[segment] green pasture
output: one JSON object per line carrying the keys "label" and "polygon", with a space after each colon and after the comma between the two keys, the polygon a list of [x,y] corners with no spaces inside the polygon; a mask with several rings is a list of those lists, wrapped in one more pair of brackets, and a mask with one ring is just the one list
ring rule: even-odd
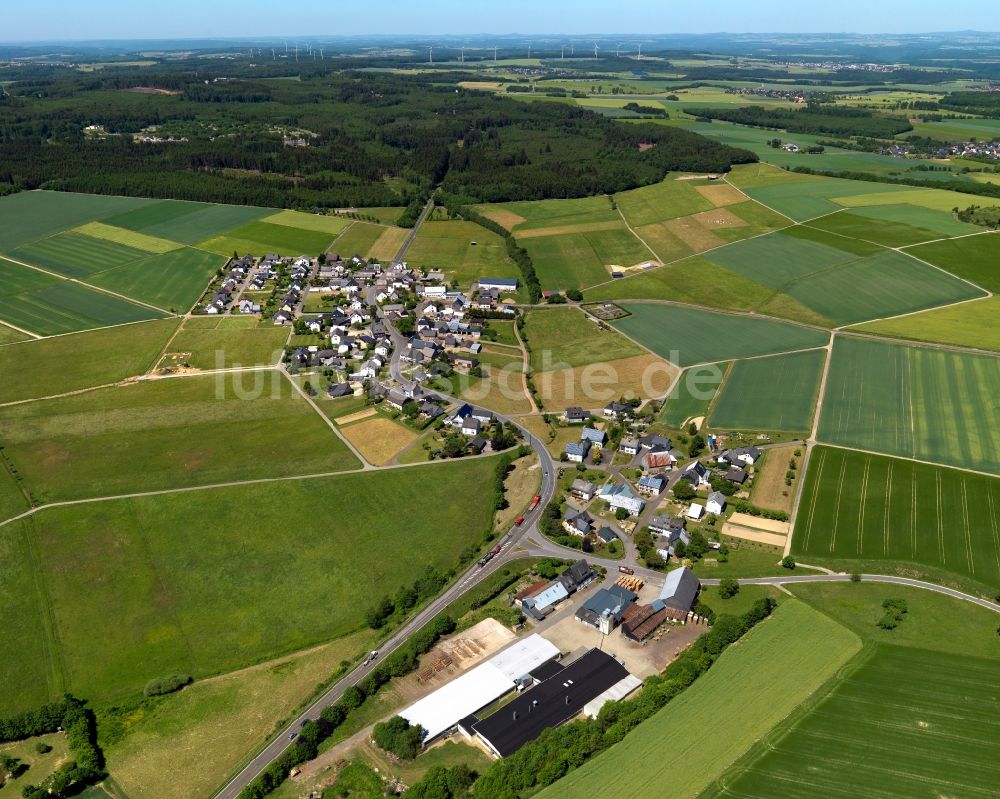
{"label": "green pasture", "polygon": [[162,308],[182,313],[188,310],[201,295],[216,272],[226,262],[224,257],[189,247],[184,247],[163,254],[150,256],[129,264],[92,275],[87,282],[137,299]]}
{"label": "green pasture", "polygon": [[[366,207],[356,209],[359,215],[375,217],[382,225],[395,225],[403,213],[405,209],[401,207]],[[345,217],[346,221],[351,222],[350,217]]]}
{"label": "green pasture", "polygon": [[[489,458],[364,474],[275,482],[49,509],[0,530],[6,577],[0,584],[0,615],[6,632],[0,645],[0,674],[6,690],[0,694],[2,712],[26,709],[69,690],[98,704],[138,693],[149,679],[185,672],[199,678],[296,651],[363,628],[365,611],[380,596],[412,583],[429,566],[451,569],[463,549],[479,540],[492,519],[491,479],[496,460]],[[286,433],[282,451],[301,432]]]}
{"label": "green pasture", "polygon": [[949,142],[968,140],[973,137],[984,139],[1000,138],[1000,120],[971,118],[961,118],[944,120],[937,122],[925,122],[917,121],[913,123],[914,128],[912,132],[902,135],[907,136],[914,135]]}
{"label": "green pasture", "polygon": [[555,368],[575,367],[647,354],[645,350],[606,326],[600,329],[596,322],[575,307],[558,307],[530,310],[526,316],[522,334],[530,349],[530,368],[535,372],[549,371]]}
{"label": "green pasture", "polygon": [[30,242],[111,214],[117,214],[155,204],[152,200],[137,198],[41,191],[24,191],[0,198],[0,217],[3,221],[0,231],[0,252],[8,252]]}
{"label": "green pasture", "polygon": [[336,471],[358,466],[356,459],[279,372],[273,371],[150,381],[0,409],[0,424],[5,430],[5,451],[35,495],[46,502],[259,478]]}
{"label": "green pasture", "polygon": [[5,465],[0,464],[0,521],[10,518],[28,509],[29,503],[15,478],[7,469]]}
{"label": "green pasture", "polygon": [[794,551],[810,562],[857,560],[873,564],[880,561],[911,564],[953,573],[993,588],[1000,588],[1000,479],[900,459],[828,447],[818,447],[812,452],[793,541]]}
{"label": "green pasture", "polygon": [[176,318],[164,319],[73,334],[69,336],[26,341],[0,347],[0,403],[53,395],[116,382],[125,378],[142,374],[154,366],[162,350],[181,322]]}
{"label": "green pasture", "polygon": [[614,230],[599,230],[541,237],[522,238],[517,241],[530,255],[543,288],[557,290],[580,288],[609,280],[612,266],[625,267],[653,259],[654,255],[622,225]]}
{"label": "green pasture", "polygon": [[994,293],[1000,293],[1000,264],[998,264],[997,253],[1000,246],[1000,237],[992,233],[984,234],[925,244],[907,249],[908,253],[978,285]]}
{"label": "green pasture", "polygon": [[353,222],[336,240],[335,245],[332,249],[344,259],[357,255],[364,258],[385,230],[385,227],[371,223],[363,222]]}
{"label": "green pasture", "polygon": [[846,678],[839,680],[819,705],[787,727],[733,771],[710,796],[769,799],[777,795],[791,799],[810,799],[817,796],[878,796],[887,799],[910,799],[917,796],[950,797],[988,797],[1000,780],[1000,739],[997,718],[1000,713],[1000,672],[995,661],[904,647],[882,646]]}
{"label": "green pasture", "polygon": [[91,222],[75,228],[73,232],[116,243],[148,253],[155,254],[160,254],[174,250],[182,246],[175,242],[99,222]]}
{"label": "green pasture", "polygon": [[623,215],[633,227],[678,218],[714,208],[714,204],[703,196],[696,190],[696,186],[711,185],[706,181],[678,180],[672,175],[659,183],[614,195],[616,202]]}
{"label": "green pasture", "polygon": [[[170,345],[169,352],[180,356],[180,361],[198,369],[210,369],[273,364],[278,362],[288,336],[288,329],[273,325],[269,320],[259,320],[254,317],[224,316],[216,320],[218,324],[210,327],[191,325],[192,320],[186,320],[184,326],[176,335]],[[167,358],[163,365],[170,365]]]}
{"label": "green pasture", "polygon": [[671,393],[667,396],[658,420],[672,428],[679,428],[689,419],[707,416],[711,404],[717,395],[731,364],[722,363],[684,369]]}
{"label": "green pasture", "polygon": [[127,213],[102,219],[104,223],[137,231],[153,236],[190,245],[218,236],[275,212],[271,209],[232,205],[220,205],[181,201],[167,200],[157,202]]}
{"label": "green pasture", "polygon": [[901,317],[864,324],[852,329],[892,337],[996,351],[1000,353],[1000,325],[996,324],[1000,317],[1000,296],[994,295],[984,299]]}
{"label": "green pasture", "polygon": [[308,230],[328,234],[333,237],[338,234],[351,224],[351,220],[345,217],[316,214],[312,214],[293,210],[284,210],[270,216],[264,217],[261,221],[268,224],[284,225],[295,229]]}
{"label": "green pasture", "polygon": [[26,245],[12,252],[11,257],[70,278],[85,278],[91,274],[131,263],[148,256],[146,251],[110,241],[72,232],[64,232]]}
{"label": "green pasture", "polygon": [[814,408],[826,355],[824,350],[807,351],[757,359],[736,361],[711,412],[710,421],[711,427],[740,430],[764,430],[797,433],[810,431]]}
{"label": "green pasture", "polygon": [[[772,617],[748,633],[743,641],[725,651],[711,669],[650,718],[628,733],[621,741],[538,794],[539,799],[581,799],[604,793],[633,797],[661,795],[665,785],[669,785],[669,795],[678,799],[694,799],[757,741],[822,686],[862,648],[857,636],[821,613],[796,600],[788,598],[775,609]],[[671,757],[663,757],[664,742],[669,742]],[[736,685],[754,687],[738,691],[738,700],[734,700]]]}
{"label": "green pasture", "polygon": [[511,217],[511,228],[520,231],[574,224],[596,223],[620,220],[619,216],[605,196],[595,196],[583,198],[538,200],[479,205],[475,209],[480,213],[487,214],[498,211],[502,216],[512,214],[524,220],[516,221]]}
{"label": "green pasture", "polygon": [[275,224],[264,221],[253,221],[230,230],[223,235],[210,238],[200,243],[198,248],[230,257],[234,252],[262,255],[269,252],[295,256],[303,254],[313,257],[326,250],[333,240],[335,234],[315,230],[292,227],[286,224]]}
{"label": "green pasture", "polygon": [[1000,359],[989,356],[897,344],[864,338],[838,336],[835,342],[822,407],[818,436],[824,442],[996,473],[1000,473],[1000,440],[991,432],[1000,429],[1000,406],[996,401],[996,386],[1000,384]]}
{"label": "green pasture", "polygon": [[466,287],[480,277],[497,277],[520,278],[520,271],[508,257],[503,239],[496,234],[474,223],[463,221],[429,221],[422,225],[406,254],[406,261],[414,266],[442,269],[449,279],[457,280]]}
{"label": "green pasture", "polygon": [[[890,197],[889,202],[895,204],[908,201],[903,196],[920,190],[904,186],[811,176],[811,180],[781,179],[775,176],[774,183],[744,189],[752,198],[800,222],[812,219],[840,210],[846,198],[876,194],[883,198]],[[781,173],[783,178],[789,173]]]}
{"label": "green pasture", "polygon": [[824,346],[829,338],[825,332],[782,322],[657,303],[626,302],[618,303],[630,312],[630,316],[614,321],[614,326],[662,357],[682,366]]}
{"label": "green pasture", "polygon": [[868,240],[889,247],[909,246],[946,237],[967,235],[978,230],[975,226],[957,221],[951,214],[915,205],[895,204],[857,207],[851,210],[830,215],[810,222],[810,226],[858,239]]}
{"label": "green pasture", "polygon": [[[953,191],[924,188],[911,188],[901,196],[896,187],[883,186],[882,191],[861,193],[854,192],[843,197],[834,198],[836,203],[851,208],[888,205],[904,203],[946,214],[950,214],[955,207],[962,208],[972,204],[970,195]],[[965,231],[976,230],[971,226],[966,226]]]}
{"label": "green pasture", "polygon": [[4,287],[0,300],[0,320],[41,335],[50,335],[73,332],[99,327],[158,318],[160,314],[152,310],[86,287],[0,258],[0,282]]}
{"label": "green pasture", "polygon": [[32,339],[33,337],[0,323],[0,346]]}
{"label": "green pasture", "polygon": [[734,165],[727,177],[728,182],[744,190],[755,189],[792,183],[820,182],[827,179],[822,177],[801,173],[791,172],[778,166],[761,161],[756,163]]}

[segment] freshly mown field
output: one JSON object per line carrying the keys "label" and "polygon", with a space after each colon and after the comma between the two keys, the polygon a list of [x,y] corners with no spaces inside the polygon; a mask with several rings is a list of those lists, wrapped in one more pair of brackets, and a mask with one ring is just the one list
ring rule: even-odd
{"label": "freshly mown field", "polygon": [[102,218],[103,223],[137,231],[153,236],[190,245],[218,236],[260,218],[274,213],[273,209],[228,205],[219,205],[181,201],[167,200],[149,203],[135,210],[115,216]]}
{"label": "freshly mown field", "polygon": [[119,243],[74,232],[64,232],[26,245],[10,253],[12,258],[72,278],[83,278],[100,271],[121,266],[144,258],[148,255],[146,251]]}
{"label": "freshly mown field", "polygon": [[367,461],[377,466],[386,464],[419,436],[415,432],[394,421],[383,416],[375,416],[362,421],[341,427],[341,431],[345,438],[353,444]]}
{"label": "freshly mown field", "polygon": [[337,471],[359,465],[351,453],[277,371],[210,377],[156,380],[0,409],[0,424],[5,430],[5,451],[35,495],[46,502],[267,477]]}
{"label": "freshly mown field", "polygon": [[912,340],[955,345],[978,349],[1000,351],[1000,304],[1000,297],[994,295],[984,299],[907,316],[864,324],[852,329]]}
{"label": "freshly mown field", "polygon": [[996,401],[995,387],[1000,384],[1000,358],[899,344],[870,339],[838,336],[835,342],[822,407],[818,436],[821,441],[944,464],[1000,473],[1000,440],[991,432],[1000,429],[1000,406]]}
{"label": "freshly mown field", "polygon": [[313,257],[326,250],[336,235],[331,233],[256,220],[227,231],[224,235],[211,237],[198,244],[199,248],[222,255],[230,256],[235,252],[241,253],[260,254],[273,252],[284,255],[306,255]]}
{"label": "freshly mown field", "polygon": [[163,254],[153,255],[129,264],[97,273],[89,277],[87,282],[162,308],[182,313],[188,310],[202,294],[215,272],[227,262],[224,257],[188,247],[183,247]]}
{"label": "freshly mown field", "polygon": [[127,377],[143,374],[155,365],[160,353],[181,322],[176,317],[136,324],[86,332],[51,339],[31,340],[0,347],[0,403],[53,395],[116,382]]}
{"label": "freshly mown field", "polygon": [[196,317],[185,319],[182,328],[171,342],[161,366],[179,366],[185,363],[194,369],[212,369],[242,366],[269,365],[278,362],[288,336],[288,330],[274,325],[266,320],[259,320],[254,317],[225,316],[216,318],[208,317]]}
{"label": "freshly mown field", "polygon": [[707,416],[709,408],[719,389],[731,364],[724,363],[686,369],[681,375],[672,395],[667,397],[658,420],[674,428],[678,428],[688,420]]}
{"label": "freshly mown field", "polygon": [[933,652],[907,647],[880,646],[873,656],[837,685],[827,698],[783,735],[769,737],[767,751],[739,765],[712,796],[768,799],[778,795],[792,799],[822,796],[877,796],[889,799],[920,797],[990,797],[1000,782],[1000,673],[996,661]]}
{"label": "freshly mown field", "polygon": [[614,322],[614,326],[663,357],[681,366],[823,346],[828,342],[828,335],[822,331],[779,322],[656,303],[623,302],[619,304],[632,314]]}
{"label": "freshly mown field", "polygon": [[507,257],[504,243],[500,236],[473,223],[462,221],[429,221],[422,225],[406,255],[407,263],[424,268],[441,268],[449,280],[457,280],[464,288],[480,277],[520,278],[520,274],[515,264]]}
{"label": "freshly mown field", "polygon": [[711,412],[710,422],[713,427],[740,430],[761,430],[791,432],[806,432],[811,429],[812,417],[826,355],[826,350],[813,350],[764,358],[736,361]]}
{"label": "freshly mown field", "polygon": [[[749,633],[744,641],[725,652],[711,669],[659,712],[626,735],[622,741],[538,794],[539,799],[573,799],[604,794],[633,797],[663,795],[665,785],[674,799],[694,799],[760,738],[818,689],[859,651],[862,643],[852,632],[797,600],[786,600],[774,612],[772,618]],[[669,742],[671,757],[663,757],[664,742]]]}
{"label": "freshly mown field", "polygon": [[5,633],[0,644],[0,713],[24,709],[69,690],[98,704],[136,692],[149,680],[178,672],[203,677],[291,652],[362,629],[366,610],[376,597],[412,583],[428,566],[450,569],[463,549],[479,540],[492,521],[491,478],[496,459],[486,458],[390,471],[258,484],[50,509],[0,529],[5,578],[0,585],[0,617]]}
{"label": "freshly mown field", "polygon": [[530,311],[526,316],[522,333],[530,350],[530,366],[533,371],[546,371],[558,366],[575,367],[646,354],[643,349],[604,324],[600,325],[575,307],[555,307]]}
{"label": "freshly mown field", "polygon": [[823,559],[903,562],[955,573],[984,585],[1000,588],[1000,479],[899,459],[827,447],[816,447],[811,458],[793,540],[793,549],[805,559]]}
{"label": "freshly mown field", "polygon": [[162,315],[153,310],[96,290],[0,258],[0,283],[3,287],[0,297],[0,320],[41,335],[50,335],[80,331],[98,327],[155,319]]}
{"label": "freshly mown field", "polygon": [[1000,293],[1000,268],[997,263],[997,249],[1000,244],[1000,237],[993,233],[985,233],[980,235],[925,244],[907,249],[908,253],[978,285],[994,293]]}

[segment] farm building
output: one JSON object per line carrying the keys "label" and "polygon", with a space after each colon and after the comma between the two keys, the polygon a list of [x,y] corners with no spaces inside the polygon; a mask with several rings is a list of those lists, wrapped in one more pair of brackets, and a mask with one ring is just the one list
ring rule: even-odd
{"label": "farm building", "polygon": [[533,634],[519,641],[400,712],[400,716],[413,724],[422,726],[426,731],[424,743],[429,743],[456,725],[461,720],[511,692],[534,670],[556,657],[560,652],[552,643],[537,634]]}
{"label": "farm building", "polygon": [[642,680],[634,675],[630,674],[593,700],[585,705],[583,713],[589,718],[596,719],[602,707],[609,701],[620,701],[625,698],[635,690],[642,685]]}
{"label": "farm building", "polygon": [[555,606],[570,595],[565,585],[557,580],[540,592],[533,596],[523,600],[521,604],[522,610],[528,615],[537,620],[543,619],[554,610]]}
{"label": "farm building", "polygon": [[607,589],[603,588],[599,590],[582,605],[576,614],[577,620],[596,628],[606,635],[619,623],[625,610],[638,599],[636,594],[618,585],[614,585]]}
{"label": "farm building", "polygon": [[518,280],[513,278],[509,279],[501,278],[486,277],[478,279],[478,287],[479,291],[495,289],[500,292],[513,292],[517,290],[518,286]]}
{"label": "farm building", "polygon": [[[621,634],[630,640],[640,643],[647,638],[665,621],[670,618],[671,610],[667,608],[662,600],[658,599],[647,605],[631,604],[623,613],[620,622]],[[678,610],[673,613],[680,613]]]}
{"label": "farm building", "polygon": [[666,607],[686,612],[692,608],[701,586],[700,582],[693,572],[686,567],[681,567],[668,573],[663,587],[660,593],[659,598]]}
{"label": "farm building", "polygon": [[512,754],[550,728],[555,727],[573,718],[581,712],[585,706],[630,676],[628,670],[612,656],[597,649],[591,649],[572,663],[560,669],[534,687],[526,691],[491,715],[481,719],[469,718],[463,719],[460,728],[469,737],[476,736],[495,757],[504,757]]}

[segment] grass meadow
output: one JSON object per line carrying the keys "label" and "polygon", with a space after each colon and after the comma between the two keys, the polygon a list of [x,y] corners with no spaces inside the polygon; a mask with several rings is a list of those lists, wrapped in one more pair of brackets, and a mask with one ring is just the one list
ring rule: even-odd
{"label": "grass meadow", "polygon": [[477,206],[479,212],[510,230],[520,232],[529,230],[561,228],[570,225],[599,225],[603,223],[620,222],[620,216],[612,207],[607,197],[600,196],[582,198],[511,202],[499,204],[489,204]]}
{"label": "grass meadow", "polygon": [[556,364],[576,367],[646,354],[645,350],[607,326],[598,327],[598,323],[575,307],[558,307],[533,310],[527,314],[522,333],[530,350],[530,368],[534,371],[546,371]]}
{"label": "grass meadow", "polygon": [[994,295],[983,299],[897,318],[867,323],[852,329],[862,332],[878,333],[885,336],[995,351],[1000,352],[1000,326],[996,323],[1000,316],[1000,297]]}
{"label": "grass meadow", "polygon": [[367,257],[369,252],[387,228],[383,226],[365,222],[354,222],[340,234],[332,247],[332,251],[337,253],[343,258],[349,258],[355,256]]}
{"label": "grass meadow", "polygon": [[246,206],[209,204],[183,201],[166,200],[146,204],[141,207],[123,214],[100,219],[105,223],[188,245],[192,245],[247,224],[264,216],[274,214],[273,210]]}
{"label": "grass meadow", "polygon": [[1000,479],[905,460],[828,447],[816,447],[811,457],[793,540],[794,551],[810,562],[861,560],[867,563],[885,561],[927,566],[935,572],[951,572],[985,586],[1000,590]]}
{"label": "grass meadow", "polygon": [[614,229],[562,234],[537,237],[519,238],[518,243],[527,250],[534,264],[543,288],[549,290],[563,290],[586,287],[609,280],[612,266],[627,267],[654,259],[654,255],[620,223]]}
{"label": "grass meadow", "polygon": [[[0,424],[5,430],[5,451],[35,495],[48,502],[268,477],[336,471],[359,466],[357,460],[277,371],[225,376],[220,383],[212,377],[155,380],[0,409]],[[259,398],[244,398],[241,391],[252,397],[255,387],[263,388]]]}
{"label": "grass meadow", "polygon": [[193,369],[212,369],[245,366],[271,365],[278,362],[288,336],[288,329],[274,326],[269,320],[259,320],[254,316],[193,317],[185,319],[182,327],[173,339],[161,365],[166,366],[176,366],[186,363]]}
{"label": "grass meadow", "polygon": [[625,192],[615,195],[615,201],[628,222],[634,227],[681,217],[712,209],[717,205],[697,189],[701,187],[708,187],[712,185],[707,180],[678,180],[671,177],[659,183]]}
{"label": "grass meadow", "polygon": [[0,646],[1,713],[24,709],[69,690],[99,705],[140,691],[148,679],[187,672],[199,679],[300,650],[365,628],[364,615],[374,598],[411,582],[428,566],[451,569],[462,549],[479,542],[494,513],[488,498],[495,459],[487,458],[390,471],[249,485],[48,509],[0,529],[5,567],[0,590],[0,617],[6,633]]}
{"label": "grass meadow", "polygon": [[188,310],[202,294],[213,276],[226,262],[224,257],[188,247],[183,247],[163,254],[153,255],[129,264],[97,273],[87,280],[92,284],[174,312],[182,313]]}
{"label": "grass meadow", "polygon": [[812,226],[853,238],[864,239],[889,247],[909,246],[946,237],[967,235],[978,230],[975,226],[957,221],[952,214],[907,204],[861,207],[827,216],[809,223]]}
{"label": "grass meadow", "polygon": [[683,366],[751,356],[771,354],[826,345],[829,336],[822,331],[775,321],[656,303],[618,303],[632,314],[612,323],[620,330],[658,354]]}
{"label": "grass meadow", "polygon": [[351,220],[344,217],[314,214],[291,210],[284,210],[270,216],[264,217],[262,221],[269,224],[285,225],[295,229],[310,230],[334,236],[340,233],[351,224]]}
{"label": "grass meadow", "polygon": [[471,222],[459,221],[428,221],[422,225],[406,255],[407,262],[420,267],[442,269],[449,280],[456,280],[464,287],[481,277],[520,278],[520,273],[515,264],[507,257],[505,245],[501,237]]}
{"label": "grass meadow", "polygon": [[811,431],[812,419],[826,354],[826,350],[812,350],[763,358],[735,361],[711,413],[710,424],[715,428],[725,428],[737,430],[765,430],[797,433]]}
{"label": "grass meadow", "polygon": [[[710,670],[661,710],[629,733],[623,740],[538,794],[539,799],[590,797],[604,792],[628,796],[654,795],[668,783],[671,798],[694,799],[768,731],[817,690],[862,648],[856,635],[819,612],[796,600],[786,600],[775,610],[772,617],[750,632],[740,644],[727,650]],[[663,757],[663,745],[670,741],[671,757]],[[749,682],[753,689],[739,690]]]}
{"label": "grass meadow", "polygon": [[672,396],[668,398],[657,420],[673,428],[679,428],[689,419],[707,416],[711,404],[717,395],[731,363],[711,364],[718,369],[688,369],[683,372]]}
{"label": "grass meadow", "polygon": [[178,243],[100,222],[91,222],[76,228],[74,232],[96,238],[120,244],[152,254],[162,254],[181,247]]}
{"label": "grass meadow", "polygon": [[996,404],[995,388],[1000,382],[1000,360],[994,357],[891,343],[872,339],[839,336],[835,340],[817,436],[823,442],[1000,474],[1000,440],[991,432],[1000,429],[1000,406]]}
{"label": "grass meadow", "polygon": [[274,252],[284,255],[303,255],[315,256],[327,249],[336,236],[332,233],[255,220],[227,231],[220,236],[209,237],[198,245],[200,249],[226,256],[231,256],[233,252],[259,254]]}
{"label": "grass meadow", "polygon": [[980,235],[925,244],[907,249],[908,253],[978,285],[994,293],[1000,293],[1000,271],[997,267],[997,248],[1000,244],[1000,240],[995,233],[985,233]]}

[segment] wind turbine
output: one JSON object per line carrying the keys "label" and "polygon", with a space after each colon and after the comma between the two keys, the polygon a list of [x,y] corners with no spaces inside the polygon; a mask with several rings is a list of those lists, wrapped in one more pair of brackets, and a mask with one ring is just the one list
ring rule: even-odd
{"label": "wind turbine", "polygon": [[561,45],[561,51],[560,60],[564,60],[565,45]]}
{"label": "wind turbine", "polygon": [[324,49],[322,48],[320,48],[320,59],[323,60],[324,58]]}
{"label": "wind turbine", "polygon": [[288,54],[288,44],[287,40],[282,40],[284,41],[284,46],[285,54],[286,58]]}
{"label": "wind turbine", "polygon": [[638,48],[638,60],[642,61],[641,47],[641,43],[639,43]]}
{"label": "wind turbine", "polygon": [[497,46],[494,46],[494,58],[493,60],[495,65],[497,62]]}
{"label": "wind turbine", "polygon": [[616,58],[620,57],[620,51],[621,43],[616,44]]}
{"label": "wind turbine", "polygon": [[276,55],[275,48],[271,48],[272,54],[272,60],[276,60]]}
{"label": "wind turbine", "polygon": [[460,62],[464,64],[464,46],[463,46],[461,47],[460,48]]}
{"label": "wind turbine", "polygon": [[597,41],[594,41],[594,57],[597,58],[599,57],[598,51],[599,49]]}
{"label": "wind turbine", "polygon": [[429,64],[433,64],[433,46],[431,46],[427,49],[429,49]]}
{"label": "wind turbine", "polygon": [[295,60],[297,64],[299,59],[298,54],[299,48],[297,43],[296,43],[294,48]]}
{"label": "wind turbine", "polygon": [[528,45],[528,57],[530,60],[531,56],[531,42],[529,41],[527,47]]}

